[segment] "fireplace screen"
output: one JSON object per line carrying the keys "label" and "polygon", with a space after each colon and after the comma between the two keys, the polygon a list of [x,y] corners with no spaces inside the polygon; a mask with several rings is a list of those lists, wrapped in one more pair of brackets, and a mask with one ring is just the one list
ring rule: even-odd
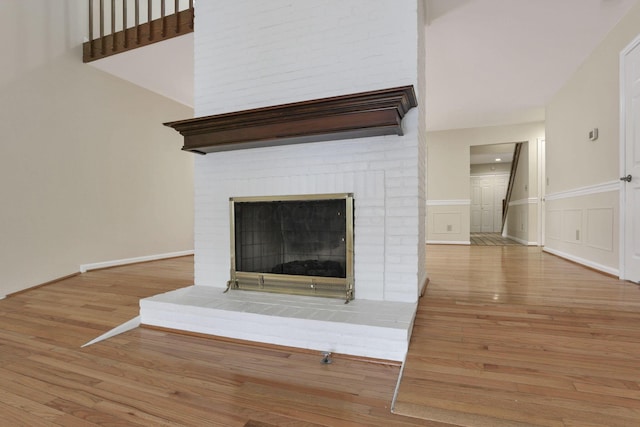
{"label": "fireplace screen", "polygon": [[354,297],[353,270],[353,198],[351,194],[329,194],[325,195],[230,198],[231,230],[231,277],[227,288],[344,298],[348,301]]}

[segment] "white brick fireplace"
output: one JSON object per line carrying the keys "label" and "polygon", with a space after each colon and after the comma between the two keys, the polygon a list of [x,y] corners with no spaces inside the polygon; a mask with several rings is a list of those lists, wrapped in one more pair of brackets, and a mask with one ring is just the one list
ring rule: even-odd
{"label": "white brick fireplace", "polygon": [[[415,85],[420,107],[409,111],[403,121],[404,134],[245,149],[195,155],[195,286],[141,301],[141,323],[248,340],[401,361],[406,352],[419,292],[427,276],[424,264],[424,121],[421,114],[423,101],[418,52],[423,50],[422,1],[354,0],[326,0],[320,3],[278,0],[205,2],[197,5],[195,41],[196,75],[196,117],[403,85]],[[223,294],[229,279],[230,262],[229,197],[354,193],[354,265],[355,299],[348,304],[338,299],[271,294],[233,290]]]}

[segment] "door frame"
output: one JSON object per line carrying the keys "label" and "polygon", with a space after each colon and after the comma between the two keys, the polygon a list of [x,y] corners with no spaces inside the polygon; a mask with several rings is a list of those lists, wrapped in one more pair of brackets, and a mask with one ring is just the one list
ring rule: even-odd
{"label": "door frame", "polygon": [[[627,117],[626,104],[627,97],[625,81],[625,73],[626,57],[636,48],[640,48],[640,35],[639,35],[620,52],[619,69],[620,114],[619,133],[619,168],[620,172],[619,176],[624,176],[626,171],[626,150],[627,146],[626,135],[626,119]],[[626,226],[626,201],[625,182],[620,182],[619,198],[620,204],[619,211],[619,278],[624,280],[626,277],[625,271],[626,247],[625,230]]]}
{"label": "door frame", "polygon": [[537,235],[538,246],[545,246],[545,214],[546,178],[546,138],[537,138],[537,158],[538,188],[538,237]]}

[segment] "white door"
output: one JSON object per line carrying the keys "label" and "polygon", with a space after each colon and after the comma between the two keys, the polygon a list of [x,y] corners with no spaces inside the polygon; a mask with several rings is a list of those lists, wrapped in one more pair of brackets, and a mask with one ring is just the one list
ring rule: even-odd
{"label": "white door", "polygon": [[546,212],[545,214],[546,196],[546,143],[544,138],[538,138],[538,214],[538,246],[544,246],[545,242]]}
{"label": "white door", "polygon": [[502,232],[502,209],[503,198],[505,200],[508,183],[509,175],[496,175],[494,179],[494,225],[493,232]]}
{"label": "white door", "polygon": [[471,177],[471,218],[470,231],[473,233],[482,231],[482,212],[481,208],[482,200],[481,195],[480,178],[476,177]]}
{"label": "white door", "polygon": [[481,206],[482,212],[482,232],[493,232],[493,177],[489,178],[484,178],[481,182],[481,192],[482,202]]}
{"label": "white door", "polygon": [[622,123],[622,131],[621,152],[624,157],[622,175],[622,181],[623,189],[621,195],[622,204],[621,209],[624,219],[620,237],[621,243],[621,278],[640,283],[640,36],[621,53],[621,92],[623,113],[621,117]]}

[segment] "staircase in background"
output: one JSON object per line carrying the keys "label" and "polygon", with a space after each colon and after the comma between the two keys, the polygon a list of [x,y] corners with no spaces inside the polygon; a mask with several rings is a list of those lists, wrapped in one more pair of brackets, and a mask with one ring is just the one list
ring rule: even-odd
{"label": "staircase in background", "polygon": [[194,24],[194,13],[193,0],[177,0],[167,2],[163,0],[148,0],[141,3],[140,0],[88,0],[89,10],[89,40],[83,44],[83,62],[89,62],[130,50],[193,32]]}
{"label": "staircase in background", "polygon": [[505,198],[503,201],[502,212],[502,227],[503,233],[506,222],[508,211],[510,201],[515,179],[517,168],[519,161],[520,154],[523,143],[518,143],[515,145],[513,159],[511,165],[509,181]]}

